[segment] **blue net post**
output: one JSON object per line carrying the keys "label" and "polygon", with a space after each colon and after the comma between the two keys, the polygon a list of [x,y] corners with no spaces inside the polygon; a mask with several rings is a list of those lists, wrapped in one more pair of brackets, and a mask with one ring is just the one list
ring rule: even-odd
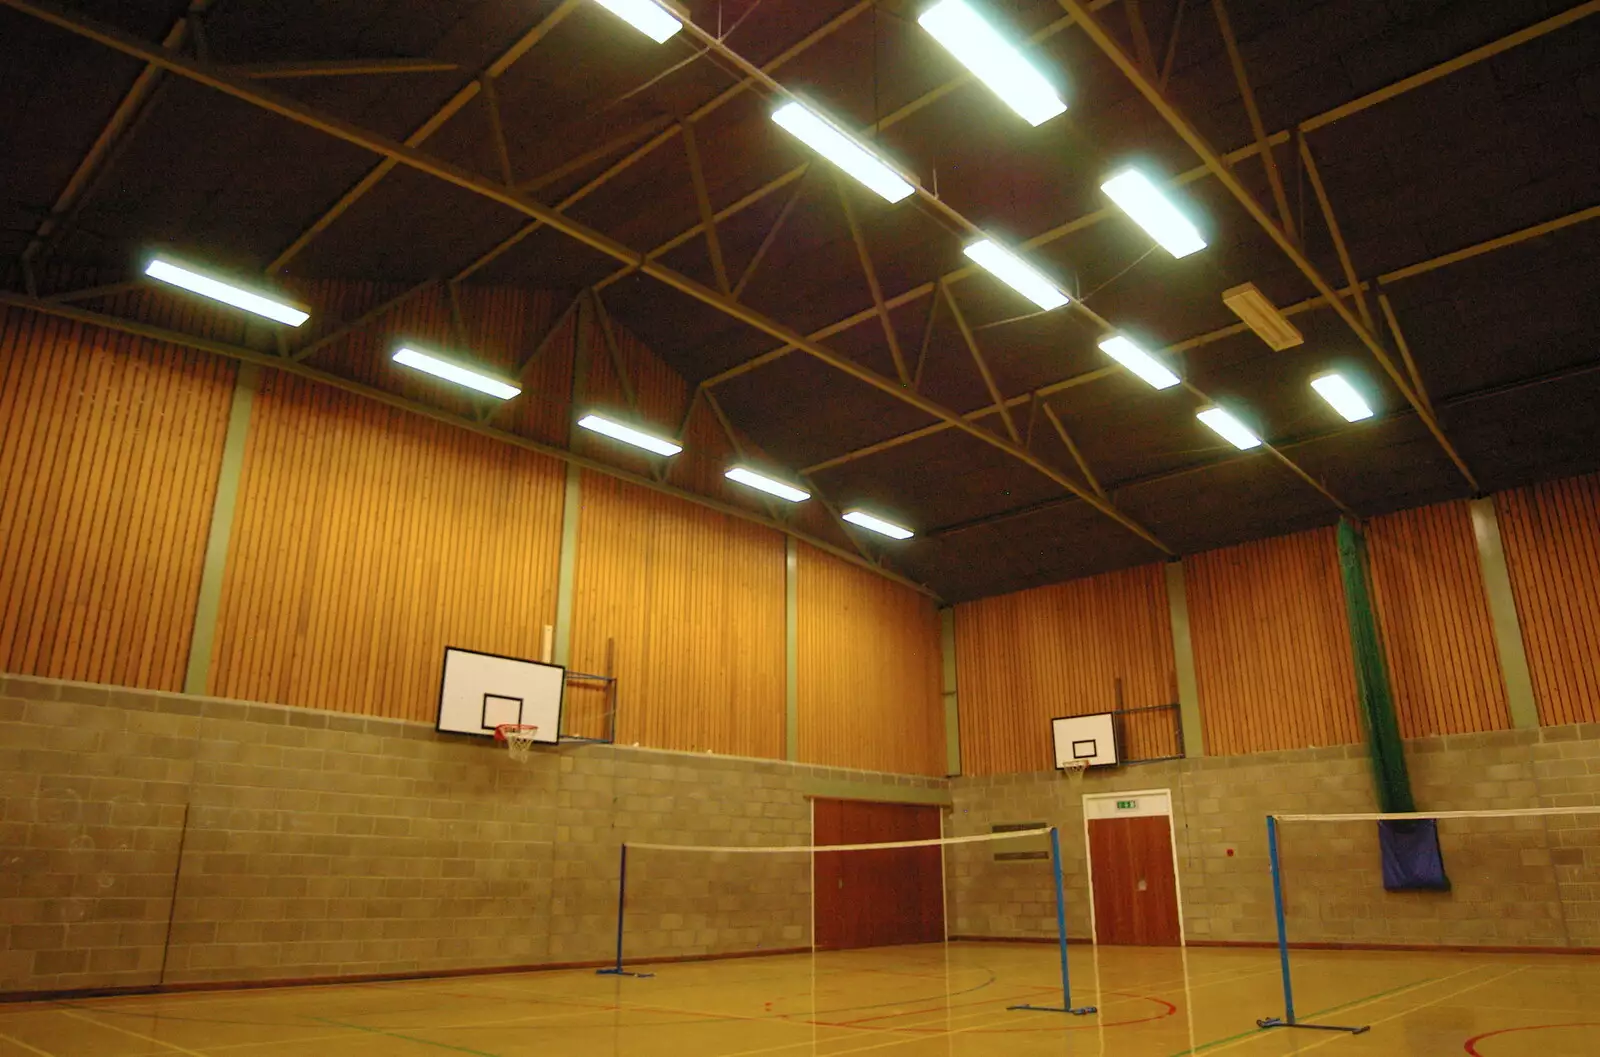
{"label": "blue net post", "polygon": [[1055,892],[1059,955],[1062,990],[1062,1001],[1059,1007],[1026,1004],[1008,1007],[1013,1010],[1064,1012],[1080,1016],[1095,1013],[1096,1006],[1073,1007],[1071,1002],[1065,910],[1064,886],[1059,834],[1057,827],[1051,827],[1049,832],[1051,848],[1052,875]]}
{"label": "blue net post", "polygon": [[619,892],[617,910],[615,965],[597,971],[597,975],[629,976],[643,978],[653,976],[653,974],[626,971],[623,966],[624,917],[625,909],[628,847],[625,841],[620,848],[619,880]]}
{"label": "blue net post", "polygon": [[1284,1001],[1284,1016],[1258,1019],[1257,1023],[1260,1028],[1301,1028],[1317,1030],[1342,1031],[1357,1034],[1366,1032],[1370,1026],[1342,1026],[1302,1023],[1297,1020],[1294,1008],[1292,982],[1286,931],[1286,918],[1283,894],[1281,858],[1279,849],[1278,818],[1269,814],[1266,819],[1270,869],[1273,886],[1274,904]]}

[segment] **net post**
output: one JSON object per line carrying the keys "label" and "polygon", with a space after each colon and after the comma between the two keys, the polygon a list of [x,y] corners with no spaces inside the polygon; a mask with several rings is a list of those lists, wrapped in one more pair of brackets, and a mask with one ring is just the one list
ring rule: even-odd
{"label": "net post", "polygon": [[1065,911],[1064,884],[1061,857],[1059,831],[1057,827],[1052,826],[1049,831],[1051,847],[1052,876],[1056,900],[1056,912],[1062,993],[1062,1003],[1060,1007],[1038,1006],[1027,1004],[1007,1007],[1012,1010],[1063,1012],[1081,1016],[1097,1012],[1094,1006],[1073,1007],[1071,1001]]}
{"label": "net post", "polygon": [[641,978],[648,978],[655,974],[624,971],[623,964],[624,917],[625,905],[628,845],[624,840],[620,848],[619,879],[619,892],[617,908],[616,943],[615,964],[610,967],[597,970],[597,975],[631,976]]}
{"label": "net post", "polygon": [[1300,1028],[1316,1030],[1337,1031],[1359,1034],[1366,1032],[1370,1026],[1343,1026],[1303,1023],[1296,1019],[1293,1001],[1292,981],[1286,932],[1286,918],[1282,886],[1282,876],[1277,817],[1269,814],[1266,820],[1270,869],[1273,886],[1274,904],[1284,1001],[1284,1016],[1257,1019],[1258,1028]]}

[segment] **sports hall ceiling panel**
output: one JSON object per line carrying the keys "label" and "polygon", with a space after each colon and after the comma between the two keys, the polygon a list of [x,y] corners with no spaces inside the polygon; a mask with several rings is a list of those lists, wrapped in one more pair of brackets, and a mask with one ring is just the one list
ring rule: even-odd
{"label": "sports hall ceiling panel", "polygon": [[[1475,492],[1349,325],[1315,299],[1318,290],[1055,0],[985,5],[1064,89],[1068,112],[1032,129],[975,84],[917,24],[921,0],[689,0],[686,10],[728,53],[679,36],[658,47],[589,0],[390,0],[349,6],[305,0],[215,0],[199,6],[203,60],[253,78],[268,64],[391,63],[390,72],[245,80],[246,84],[395,140],[451,107],[419,150],[474,174],[475,192],[401,166],[352,196],[379,157],[176,75],[162,77],[43,238],[35,238],[142,65],[0,3],[0,83],[21,103],[0,116],[0,270],[18,290],[68,272],[120,279],[143,249],[162,242],[221,267],[257,272],[281,256],[284,276],[404,283],[471,272],[467,283],[546,289],[559,305],[597,282],[607,311],[692,383],[708,382],[734,427],[791,473],[812,466],[829,501],[878,506],[937,534],[885,552],[949,597],[968,597],[1150,560],[1161,553],[1015,457],[953,429],[856,459],[834,460],[937,421],[916,399],[969,415],[1005,397],[1029,451],[1074,481],[1092,473],[1117,505],[1178,553],[1331,521],[1339,507],[1270,454],[1234,454],[1193,418],[1207,398],[1231,405],[1347,508],[1363,515]],[[1228,162],[1230,172],[1333,288],[1346,285],[1344,259],[1315,193],[1312,158],[1386,355],[1404,361],[1377,295],[1384,293],[1446,435],[1485,490],[1600,466],[1595,407],[1600,270],[1600,130],[1600,18],[1567,15],[1569,0],[1225,1],[1283,193],[1270,180],[1212,3],[1091,0],[1092,16]],[[713,290],[720,285],[679,120],[695,115],[695,144],[729,287],[750,307],[889,380],[898,372],[831,169],[772,123],[773,92],[738,85],[733,53],[759,65],[783,56],[776,79],[826,110],[939,196],[892,204],[845,186],[909,378],[904,401],[782,343],[767,333],[546,227],[506,245],[528,218],[491,198],[509,174],[513,186]],[[981,271],[949,286],[983,364],[930,284],[965,266],[966,224],[1017,247],[1083,305],[1044,313]],[[1108,203],[1100,182],[1131,162],[1166,180],[1211,245],[1176,261]],[[1305,343],[1279,353],[1237,326],[1220,293],[1246,281],[1290,313]],[[1159,393],[1113,367],[1097,347],[1104,323],[1167,355],[1189,385]],[[191,4],[65,0],[67,16],[105,20],[149,43],[162,40]],[[1371,397],[1375,421],[1345,426],[1307,389],[1311,375],[1337,366]],[[537,36],[492,82],[505,151],[479,74]],[[1437,77],[1408,78],[1484,47],[1495,53]],[[1456,251],[1531,230],[1474,256]],[[1142,59],[1136,17],[1152,46]]]}

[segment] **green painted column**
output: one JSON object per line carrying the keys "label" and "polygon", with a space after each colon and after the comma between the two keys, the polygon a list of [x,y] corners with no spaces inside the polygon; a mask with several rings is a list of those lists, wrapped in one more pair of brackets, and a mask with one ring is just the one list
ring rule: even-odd
{"label": "green painted column", "polygon": [[786,659],[785,708],[785,758],[792,762],[799,762],[798,660],[798,541],[791,536],[786,538],[785,573],[785,655]]}
{"label": "green painted column", "polygon": [[222,592],[254,396],[259,388],[260,367],[242,363],[237,370],[206,546],[183,689],[185,694],[206,695]]}
{"label": "green painted column", "polygon": [[954,607],[946,607],[939,610],[942,671],[942,690],[947,758],[947,775],[952,777],[961,774],[962,764],[961,756]]}
{"label": "green painted column", "polygon": [[[582,470],[569,462],[566,467],[562,522],[559,552],[555,623],[552,639],[552,661],[559,665],[570,666],[571,641],[575,588],[575,571],[578,543]],[[576,423],[586,399],[587,377],[590,359],[593,321],[593,312],[589,298],[581,298],[578,303],[573,350],[569,434],[568,450],[575,450],[579,433]]]}
{"label": "green painted column", "polygon": [[1496,512],[1491,497],[1470,501],[1470,511],[1497,650],[1508,697],[1508,708],[1512,725],[1517,728],[1537,728],[1540,724],[1536,699],[1534,693]]}
{"label": "green painted column", "polygon": [[1165,578],[1178,689],[1178,699],[1185,754],[1190,757],[1200,757],[1206,754],[1198,695],[1196,672],[1187,603],[1185,574],[1182,563],[1176,560],[1165,564]]}

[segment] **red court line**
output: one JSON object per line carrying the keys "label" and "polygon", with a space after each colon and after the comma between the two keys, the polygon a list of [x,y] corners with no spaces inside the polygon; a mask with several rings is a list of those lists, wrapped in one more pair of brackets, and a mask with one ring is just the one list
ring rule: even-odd
{"label": "red court line", "polygon": [[[1167,1000],[1152,996],[1107,991],[1103,993],[1152,1003],[1166,1008],[1150,1016],[1113,1021],[1100,1021],[1070,1025],[1053,1024],[1036,1028],[961,1028],[962,1034],[990,1034],[1023,1033],[1042,1031],[1089,1030],[1128,1026],[1154,1021],[1175,1015],[1176,1006]],[[985,1005],[1015,1001],[1016,997],[1007,999],[992,999],[981,1002],[904,1011],[843,1022],[803,1020],[795,1021],[818,1026],[916,1034],[940,1034],[947,1031],[945,1027],[900,1027],[871,1025],[869,1021],[874,1021],[938,1013],[948,1010],[969,1009]],[[1058,990],[1054,988],[1037,988],[1038,993]]]}
{"label": "red court line", "polygon": [[1474,1057],[1487,1057],[1477,1049],[1477,1043],[1488,1038],[1512,1033],[1559,1028],[1580,1028],[1585,1027],[1600,1028],[1600,1022],[1577,1022],[1575,1023],[1547,1023],[1505,1028],[1483,1033],[1467,1040],[1464,1044],[1465,1053]]}

